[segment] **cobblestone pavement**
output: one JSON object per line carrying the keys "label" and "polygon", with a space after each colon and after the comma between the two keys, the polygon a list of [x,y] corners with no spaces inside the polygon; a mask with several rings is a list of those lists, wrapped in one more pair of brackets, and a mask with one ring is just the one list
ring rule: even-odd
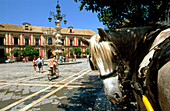
{"label": "cobblestone pavement", "polygon": [[4,109],[6,110],[17,111],[26,109],[30,111],[35,111],[39,110],[44,111],[50,110],[48,111],[100,111],[107,110],[109,111],[114,110],[106,98],[104,92],[102,81],[98,78],[99,74],[98,71],[92,71],[88,69],[89,65],[85,59],[79,59],[76,61],[80,61],[83,63],[63,65],[59,65],[60,77],[49,82],[47,78],[47,73],[48,67],[44,66],[44,73],[34,72],[33,67],[31,62],[23,63],[19,62],[3,64],[0,64],[0,110]]}

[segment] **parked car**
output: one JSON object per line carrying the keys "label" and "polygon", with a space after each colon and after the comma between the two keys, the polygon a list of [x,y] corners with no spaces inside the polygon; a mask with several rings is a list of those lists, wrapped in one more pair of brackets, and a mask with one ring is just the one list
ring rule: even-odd
{"label": "parked car", "polygon": [[6,61],[5,59],[5,63],[13,63],[15,61],[11,59],[7,59]]}

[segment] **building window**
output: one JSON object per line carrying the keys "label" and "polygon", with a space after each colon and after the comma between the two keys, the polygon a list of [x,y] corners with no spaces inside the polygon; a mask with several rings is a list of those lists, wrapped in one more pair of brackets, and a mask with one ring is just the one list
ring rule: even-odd
{"label": "building window", "polygon": [[25,25],[25,30],[29,30],[27,25],[26,27]]}
{"label": "building window", "polygon": [[4,37],[0,37],[0,45],[4,45]]}
{"label": "building window", "polygon": [[78,46],[81,46],[81,40],[78,40]]}
{"label": "building window", "polygon": [[72,29],[70,29],[70,33],[72,33]]}
{"label": "building window", "polygon": [[18,37],[14,37],[14,45],[18,45]]}
{"label": "building window", "polygon": [[29,38],[25,38],[25,45],[29,45]]}
{"label": "building window", "polygon": [[52,45],[52,38],[50,36],[48,39],[48,45]]}
{"label": "building window", "polygon": [[39,45],[39,38],[35,38],[35,45]]}
{"label": "building window", "polygon": [[64,44],[64,39],[61,39],[62,43],[63,46]]}
{"label": "building window", "polygon": [[71,38],[70,40],[70,46],[74,45],[73,44],[73,40]]}

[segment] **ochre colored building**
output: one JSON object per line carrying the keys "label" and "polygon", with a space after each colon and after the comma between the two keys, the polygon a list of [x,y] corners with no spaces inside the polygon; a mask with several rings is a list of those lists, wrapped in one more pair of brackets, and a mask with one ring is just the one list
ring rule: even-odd
{"label": "ochre colored building", "polygon": [[[56,50],[55,43],[56,37],[55,39],[56,31],[55,27],[48,27],[32,26],[28,23],[23,23],[22,25],[6,24],[0,23],[0,58],[2,58],[4,57],[4,53],[10,53],[10,57],[10,58],[15,59],[14,55],[9,52],[11,52],[14,48],[23,49],[27,46],[29,45],[31,46],[35,49],[39,51],[39,55],[43,56],[44,59],[49,58],[49,57],[54,50]],[[79,29],[75,29],[71,26],[67,28],[61,28],[61,33],[60,33],[62,37],[62,51],[65,51],[74,47],[80,47],[82,51],[83,52],[87,50],[87,47],[81,42],[79,38],[82,37],[88,38],[88,39],[92,36],[96,34],[95,32],[91,30]],[[69,57],[74,54],[70,53],[65,55]],[[86,56],[85,54],[81,54],[81,56]]]}

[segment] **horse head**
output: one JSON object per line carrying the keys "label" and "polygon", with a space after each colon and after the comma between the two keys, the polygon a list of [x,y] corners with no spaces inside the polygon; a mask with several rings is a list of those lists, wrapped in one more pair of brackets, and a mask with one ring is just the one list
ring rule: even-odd
{"label": "horse head", "polygon": [[122,100],[122,96],[121,89],[118,78],[118,73],[116,70],[116,68],[119,62],[118,54],[115,45],[111,42],[107,40],[109,40],[106,33],[103,29],[99,28],[98,29],[98,33],[100,33],[93,36],[89,39],[81,38],[81,40],[85,45],[89,46],[90,50],[90,59],[89,61],[92,69],[98,69],[100,73],[100,76],[103,82],[106,96],[107,96],[108,100],[114,103],[117,102],[121,102]]}

